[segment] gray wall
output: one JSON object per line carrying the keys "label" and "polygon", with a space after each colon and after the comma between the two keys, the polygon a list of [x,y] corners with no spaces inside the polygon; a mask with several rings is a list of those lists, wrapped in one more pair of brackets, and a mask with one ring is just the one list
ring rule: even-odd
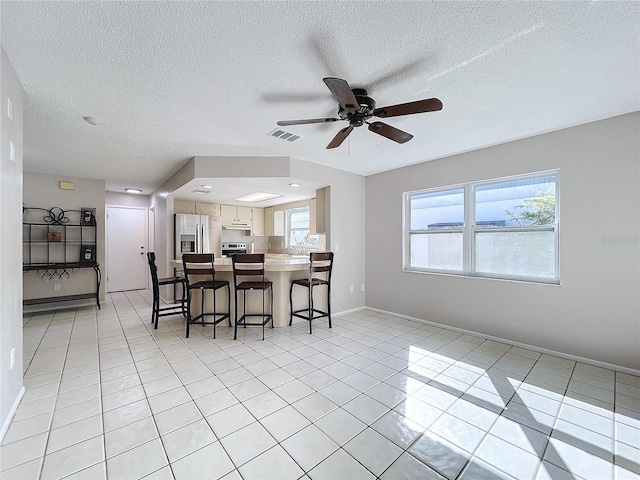
{"label": "gray wall", "polygon": [[[640,151],[639,146],[640,112],[630,114],[371,176],[366,179],[366,214],[367,306],[629,368],[640,369],[640,261],[638,240],[640,232]],[[402,271],[402,192],[533,172],[560,168],[560,286],[430,274],[406,273]]]}
{"label": "gray wall", "polygon": [[[334,251],[335,255],[332,282],[331,298],[333,312],[340,312],[358,308],[365,306],[365,293],[360,291],[360,285],[365,283],[365,177],[301,160],[291,159],[291,177],[305,179],[329,186],[325,208],[327,220],[326,249]],[[353,284],[355,293],[350,293],[349,288]],[[339,250],[335,251],[335,244],[339,244]]]}
{"label": "gray wall", "polygon": [[[23,389],[22,283],[19,281],[22,275],[22,248],[21,243],[22,199],[23,133],[23,90],[4,51],[1,47],[1,76],[0,96],[1,100],[0,185],[0,209],[3,227],[0,231],[0,291],[2,296],[0,306],[0,439],[3,438]],[[13,103],[13,115],[11,120],[6,114],[8,97]],[[15,160],[11,160],[9,141],[15,144]],[[10,368],[11,349],[15,349],[15,366]]]}

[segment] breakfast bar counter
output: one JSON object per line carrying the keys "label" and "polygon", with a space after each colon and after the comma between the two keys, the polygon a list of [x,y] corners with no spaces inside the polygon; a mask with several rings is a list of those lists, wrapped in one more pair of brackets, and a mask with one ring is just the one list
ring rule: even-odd
{"label": "breakfast bar counter", "polygon": [[[265,264],[266,278],[272,282],[274,298],[273,313],[274,327],[288,326],[290,309],[289,302],[289,295],[290,281],[294,279],[305,278],[309,276],[309,255],[265,254]],[[221,258],[217,257],[214,263],[216,275],[216,280],[226,280],[230,282],[231,296],[231,318],[234,322],[234,309],[235,295],[233,285],[232,260],[225,257]],[[308,304],[308,293],[301,289],[294,289],[293,303],[295,309],[302,308]],[[248,310],[261,310],[261,296],[256,292],[248,298]],[[192,300],[192,314],[196,316],[199,312],[200,305],[199,292],[193,292],[194,296]],[[319,295],[314,300],[315,308],[326,308],[326,295]],[[178,271],[182,271],[183,267],[182,260],[171,260],[170,265]],[[210,292],[205,300],[206,309],[212,308],[212,297]],[[222,293],[218,293],[218,306],[224,299]],[[304,320],[294,318],[294,322],[300,322]]]}

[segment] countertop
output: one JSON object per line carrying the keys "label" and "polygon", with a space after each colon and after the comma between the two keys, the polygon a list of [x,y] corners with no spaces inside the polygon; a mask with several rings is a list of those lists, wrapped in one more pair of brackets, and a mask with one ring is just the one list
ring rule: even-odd
{"label": "countertop", "polygon": [[[272,254],[265,254],[265,271],[292,271],[307,270],[309,267],[309,255]],[[221,272],[232,271],[232,259],[229,257],[216,257],[214,263],[216,270]],[[181,259],[175,259],[170,262],[171,267],[182,270],[183,266]]]}

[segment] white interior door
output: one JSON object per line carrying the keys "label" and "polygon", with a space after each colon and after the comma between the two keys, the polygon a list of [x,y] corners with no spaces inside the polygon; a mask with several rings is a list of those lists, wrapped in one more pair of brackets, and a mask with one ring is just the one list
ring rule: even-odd
{"label": "white interior door", "polygon": [[146,257],[147,247],[147,209],[138,207],[107,206],[107,236],[106,240],[107,252],[107,292],[143,289],[147,288],[148,266]]}

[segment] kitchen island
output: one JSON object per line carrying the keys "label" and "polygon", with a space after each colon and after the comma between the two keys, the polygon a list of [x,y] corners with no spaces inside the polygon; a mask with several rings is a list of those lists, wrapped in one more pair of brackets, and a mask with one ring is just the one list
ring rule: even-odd
{"label": "kitchen island", "polygon": [[[289,298],[290,280],[309,277],[309,255],[265,254],[265,262],[266,278],[272,282],[274,299],[273,312],[274,327],[281,327],[288,326],[290,313]],[[216,280],[226,280],[230,282],[231,296],[231,320],[235,322],[235,294],[233,284],[232,259],[225,257],[221,258],[215,257]],[[308,303],[308,289],[296,288],[293,293],[294,309],[305,308]],[[261,295],[256,292],[250,292],[248,299],[248,311],[261,311]],[[314,307],[322,309],[326,308],[326,294],[324,288],[319,288],[314,300]],[[199,292],[194,291],[192,301],[192,315],[200,314],[200,303]],[[178,271],[183,271],[182,259],[171,260],[170,265]],[[212,309],[212,296],[210,292],[205,299],[205,309]],[[217,306],[224,304],[224,294],[218,291]],[[305,320],[294,318],[294,322],[302,322]]]}

